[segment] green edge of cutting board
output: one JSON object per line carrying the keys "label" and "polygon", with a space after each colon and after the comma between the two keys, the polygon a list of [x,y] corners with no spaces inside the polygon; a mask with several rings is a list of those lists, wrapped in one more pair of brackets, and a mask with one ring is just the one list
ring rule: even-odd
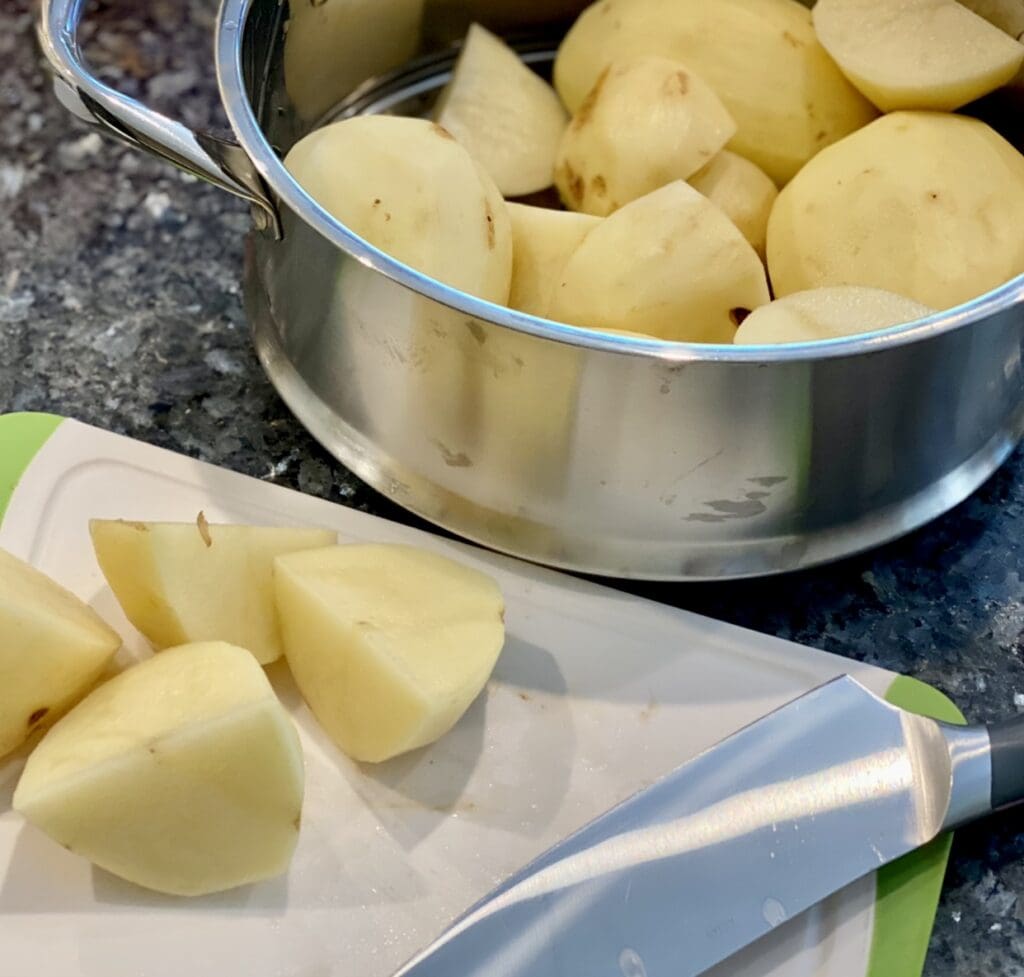
{"label": "green edge of cutting board", "polygon": [[[875,916],[867,977],[916,977],[922,973],[951,843],[948,835],[878,871]],[[18,483],[34,457],[64,419],[58,416],[42,413],[14,413],[0,416],[0,523]],[[912,678],[898,675],[885,696],[890,703],[913,712],[954,723],[965,721],[954,704],[937,690]]]}
{"label": "green edge of cutting board", "polygon": [[[947,833],[928,845],[882,868],[877,874],[875,914],[867,977],[919,977],[923,970],[953,836]],[[887,691],[886,700],[905,710],[955,724],[965,723],[964,718],[952,701],[931,686],[906,676],[898,676]]]}
{"label": "green edge of cutting board", "polygon": [[33,458],[63,420],[60,416],[42,413],[15,413],[0,416],[0,523],[3,518],[17,484]]}

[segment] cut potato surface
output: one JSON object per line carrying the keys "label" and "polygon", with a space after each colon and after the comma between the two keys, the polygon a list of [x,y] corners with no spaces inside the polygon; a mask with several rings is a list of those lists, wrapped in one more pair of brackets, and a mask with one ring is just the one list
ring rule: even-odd
{"label": "cut potato surface", "polygon": [[1024,62],[1024,47],[995,26],[954,0],[818,0],[813,11],[814,25],[821,42],[855,86],[876,105],[885,111],[904,109],[952,110],[992,91],[1012,79]]}
{"label": "cut potato surface", "polygon": [[498,304],[507,304],[511,277],[512,255],[511,229],[503,198],[489,175],[444,128],[426,120],[391,116],[361,116],[334,123],[304,136],[289,152],[284,163],[303,189],[340,222],[388,255],[444,283]]}
{"label": "cut potato surface", "polygon": [[584,12],[564,39],[555,64],[555,86],[570,111],[576,112],[602,72],[612,61],[651,54],[679,60],[711,86],[733,117],[739,129],[728,147],[758,165],[779,185],[785,184],[814,153],[870,121],[877,112],[842,74],[814,35],[810,11],[795,0],[600,0]]}
{"label": "cut potato surface", "polygon": [[288,663],[301,693],[326,732],[345,753],[357,760],[378,762],[436,741],[456,723],[487,682],[504,641],[503,599],[492,578],[439,555],[404,545],[353,544],[281,557],[275,562],[275,583]]}
{"label": "cut potato surface", "polygon": [[504,196],[520,196],[540,191],[552,185],[555,155],[569,117],[551,86],[528,67],[505,42],[475,23],[468,32],[451,81],[441,95],[435,113],[436,121],[451,133],[488,172]]}
{"label": "cut potato surface", "polygon": [[35,729],[51,724],[94,685],[120,646],[122,640],[88,605],[28,564],[0,548],[0,758],[20,745]]}
{"label": "cut potato surface", "polygon": [[290,4],[290,15],[284,40],[283,66],[286,91],[302,119],[315,119],[332,108],[347,94],[366,79],[396,68],[414,55],[418,47],[424,0],[298,0]]}
{"label": "cut potato surface", "polygon": [[604,217],[623,205],[673,181],[688,178],[715,156],[736,133],[736,124],[712,88],[680,62],[654,55],[613,62],[604,69],[574,116],[561,141],[555,168],[555,181],[563,201],[570,209]]}
{"label": "cut potato surface", "polygon": [[272,569],[274,557],[298,550],[320,548],[336,542],[336,533],[319,529],[209,525],[202,516],[194,523],[171,523],[94,520],[89,524],[93,544],[100,567],[130,622],[158,649],[190,642],[218,640],[237,644],[251,651],[259,663],[266,664],[280,657],[282,650],[273,597]]}
{"label": "cut potato surface", "polygon": [[755,310],[740,326],[733,341],[737,344],[775,344],[824,340],[884,329],[931,315],[935,310],[899,295],[878,289],[855,286],[834,286],[794,293]]}
{"label": "cut potato surface", "polygon": [[679,180],[623,207],[590,232],[567,262],[548,317],[577,326],[639,333],[673,341],[731,343],[740,320],[751,310],[770,301],[764,268],[756,252],[722,211],[689,185]]}
{"label": "cut potato surface", "polygon": [[718,206],[737,227],[763,260],[765,256],[767,225],[772,207],[778,195],[778,190],[770,177],[754,164],[726,149],[688,179],[689,184]]}
{"label": "cut potato surface", "polygon": [[509,304],[513,309],[543,317],[547,315],[554,291],[558,287],[563,269],[569,257],[587,234],[600,223],[600,219],[589,215],[512,203],[508,203],[508,209],[513,231],[514,251],[513,275]]}
{"label": "cut potato surface", "polygon": [[120,877],[160,892],[197,896],[268,878],[286,870],[298,837],[303,793],[303,761],[297,733],[259,666],[248,651],[223,643],[204,643],[174,648],[123,672],[90,694],[49,731],[28,761],[14,795],[13,807],[60,844]]}
{"label": "cut potato surface", "polygon": [[992,129],[978,120],[943,113],[903,112],[887,115],[820,154],[781,192],[769,220],[767,249],[769,270],[776,297],[825,285],[860,285],[889,290],[942,311],[984,293],[1024,271],[1024,157]]}

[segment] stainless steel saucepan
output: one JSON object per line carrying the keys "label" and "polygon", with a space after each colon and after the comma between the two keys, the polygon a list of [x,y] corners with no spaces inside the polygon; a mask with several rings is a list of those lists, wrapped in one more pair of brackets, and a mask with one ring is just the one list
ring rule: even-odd
{"label": "stainless steel saucepan", "polygon": [[245,297],[259,358],[283,398],[312,433],[346,466],[401,505],[465,537],[538,562],[614,576],[690,580],[759,575],[805,567],[870,547],[921,525],[964,499],[1005,459],[1024,431],[1021,360],[1024,278],[967,304],[919,323],[855,338],[774,348],[671,344],[574,329],[495,306],[423,276],[373,248],[317,206],[292,179],[280,161],[295,140],[326,119],[367,112],[423,113],[449,75],[453,43],[472,16],[512,37],[527,60],[544,70],[578,0],[482,1],[425,0],[290,0],[223,0],[216,36],[217,75],[234,140],[197,133],[106,87],[85,66],[74,37],[86,0],[44,0],[39,34],[62,102],[77,116],[249,200],[255,220],[247,255]]}

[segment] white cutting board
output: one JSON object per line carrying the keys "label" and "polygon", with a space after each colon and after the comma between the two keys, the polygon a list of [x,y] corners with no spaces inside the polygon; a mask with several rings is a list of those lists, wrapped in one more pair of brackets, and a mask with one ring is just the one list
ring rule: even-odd
{"label": "white cutting board", "polygon": [[[359,766],[340,754],[319,729],[280,662],[268,669],[275,687],[298,725],[306,757],[307,783],[301,839],[288,876],[220,895],[190,900],[160,896],[119,880],[60,848],[9,809],[23,755],[0,764],[0,977],[385,977],[459,913],[515,869],[593,817],[719,739],[792,698],[845,671],[884,696],[894,674],[610,590],[223,470],[67,420],[41,434],[25,431],[25,415],[0,416],[0,514],[3,510],[5,452],[23,468],[0,525],[0,545],[37,566],[90,602],[125,638],[124,661],[150,654],[144,642],[125,620],[95,564],[87,532],[89,517],[193,521],[201,509],[209,521],[330,527],[345,541],[404,541],[452,555],[495,575],[506,597],[508,639],[492,681],[453,732],[431,747],[384,764]],[[869,876],[715,970],[716,977],[860,977],[878,968],[869,962],[875,914],[875,878]],[[932,916],[934,897],[913,911]],[[618,963],[609,960],[608,977],[619,977]]]}

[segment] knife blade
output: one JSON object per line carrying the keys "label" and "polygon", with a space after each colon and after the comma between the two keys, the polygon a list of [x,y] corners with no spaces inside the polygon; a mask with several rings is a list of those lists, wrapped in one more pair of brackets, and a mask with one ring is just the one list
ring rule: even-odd
{"label": "knife blade", "polygon": [[892,707],[846,675],[807,693],[725,739],[571,835],[503,883],[396,973],[399,977],[694,977],[849,883],[934,839],[936,835],[1024,798],[1024,718],[996,727],[948,725]]}

